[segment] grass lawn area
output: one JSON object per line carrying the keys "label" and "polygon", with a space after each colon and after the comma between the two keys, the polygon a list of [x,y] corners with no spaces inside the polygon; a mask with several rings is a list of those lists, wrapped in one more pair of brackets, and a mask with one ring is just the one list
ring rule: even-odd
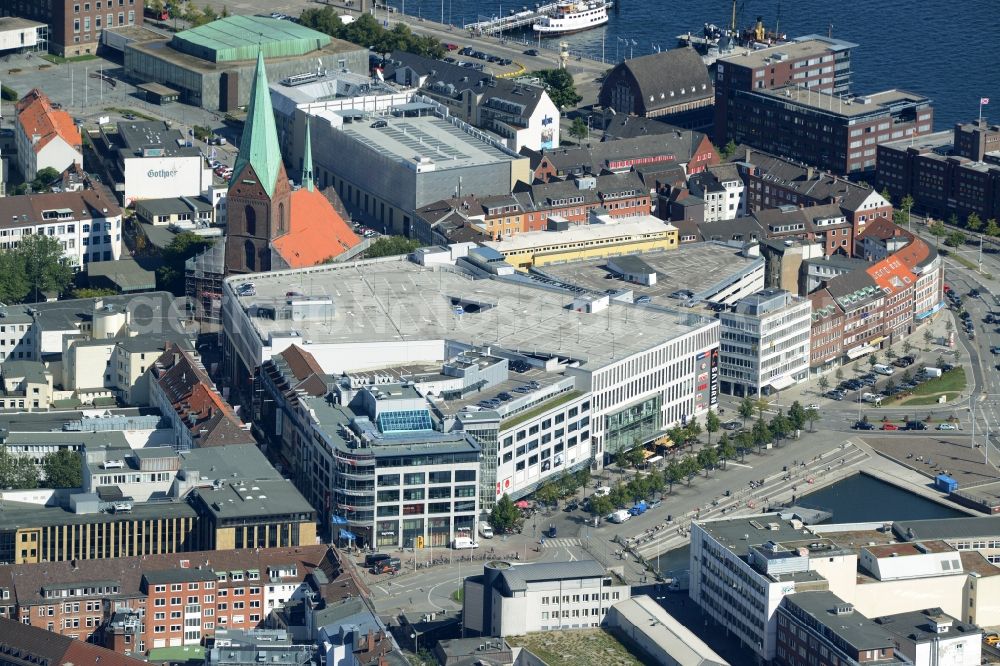
{"label": "grass lawn area", "polygon": [[571,629],[562,631],[540,632],[525,636],[514,636],[506,638],[512,646],[519,646],[527,649],[551,666],[576,666],[583,664],[606,666],[640,666],[643,662],[631,654],[624,646],[603,629]]}
{"label": "grass lawn area", "polygon": [[[898,405],[913,406],[933,405],[938,404],[939,396],[925,396],[921,397],[913,397],[898,403]],[[949,392],[944,394],[946,397],[947,402],[951,402],[961,394],[957,392]]]}
{"label": "grass lawn area", "polygon": [[149,651],[149,661],[168,661],[175,662],[198,661],[203,661],[205,654],[205,648],[201,646],[193,645],[189,646],[181,646],[161,648],[154,648]]}
{"label": "grass lawn area", "polygon": [[538,406],[527,410],[502,423],[503,430],[507,430],[516,426],[525,421],[530,419],[580,396],[580,392],[575,390],[562,394],[544,402]]}
{"label": "grass lawn area", "polygon": [[944,373],[941,377],[929,380],[921,384],[907,396],[884,401],[882,406],[923,405],[937,404],[938,396],[944,394],[949,402],[959,395],[966,386],[966,378],[964,368],[960,366]]}
{"label": "grass lawn area", "polygon": [[451,596],[452,600],[458,603],[463,603],[464,591],[461,587],[453,592],[450,596]]}
{"label": "grass lawn area", "polygon": [[97,56],[92,54],[87,54],[70,58],[66,58],[52,54],[45,54],[40,57],[55,64],[63,64],[69,62],[80,62],[93,60],[97,59]]}

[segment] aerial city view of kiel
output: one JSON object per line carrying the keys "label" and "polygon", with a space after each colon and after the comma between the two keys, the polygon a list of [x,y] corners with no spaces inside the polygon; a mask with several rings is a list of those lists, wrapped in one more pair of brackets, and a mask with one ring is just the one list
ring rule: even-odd
{"label": "aerial city view of kiel", "polygon": [[1000,112],[1000,27],[995,0],[854,2],[755,0],[144,0],[0,0],[0,666],[976,666],[1000,663]]}

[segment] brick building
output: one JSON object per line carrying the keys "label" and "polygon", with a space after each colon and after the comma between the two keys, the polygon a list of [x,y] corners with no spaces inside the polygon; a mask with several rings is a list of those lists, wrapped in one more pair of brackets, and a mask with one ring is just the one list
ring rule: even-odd
{"label": "brick building", "polygon": [[952,131],[939,132],[921,137],[915,141],[903,140],[880,144],[878,148],[876,186],[888,190],[893,197],[913,196],[916,208],[945,219],[953,213],[963,220],[971,213],[976,213],[983,220],[1000,218],[1000,126],[980,123],[956,124]]}
{"label": "brick building", "polygon": [[598,209],[613,218],[629,218],[651,214],[652,198],[648,187],[635,172],[625,171],[620,173],[605,173],[597,176],[584,174],[567,179],[531,184],[519,183],[511,194],[483,197],[469,196],[438,201],[416,211],[412,235],[427,244],[506,239],[523,233],[545,230],[550,216],[562,217],[572,224],[586,224],[592,211]]}
{"label": "brick building", "polygon": [[316,545],[293,548],[271,548],[120,558],[101,561],[67,562],[0,566],[0,590],[4,591],[0,614],[58,635],[103,644],[121,653],[143,654],[153,648],[199,644],[219,629],[250,629],[262,626],[269,612],[313,591],[330,603],[332,594],[340,599],[365,593],[363,584],[342,568],[338,553],[326,546]]}
{"label": "brick building", "polygon": [[786,204],[780,207],[758,210],[752,216],[764,231],[766,238],[774,240],[805,240],[821,244],[826,255],[839,254],[852,257],[854,250],[855,229],[837,203],[801,208]]}
{"label": "brick building", "polygon": [[538,152],[522,150],[529,158],[533,176],[538,181],[547,182],[584,174],[621,173],[646,165],[681,165],[690,176],[720,161],[708,136],[700,132],[676,128],[670,132],[602,142],[589,147],[561,148]]}
{"label": "brick building", "polygon": [[812,90],[838,94],[847,93],[850,87],[851,67],[851,52],[858,44],[816,35],[808,35],[778,46],[757,50],[742,50],[737,54],[718,59],[714,66],[715,76],[715,137],[719,146],[736,137],[734,131],[738,113],[734,106],[737,93],[759,90],[771,90],[792,84],[802,86]]}
{"label": "brick building", "polygon": [[930,133],[933,128],[933,110],[930,100],[922,95],[898,90],[889,90],[862,96],[844,97],[803,87],[796,83],[775,89],[736,90],[727,101],[728,110],[726,130],[728,139],[744,143],[840,174],[851,174],[875,170],[877,143],[902,138],[911,138]]}
{"label": "brick building", "polygon": [[104,28],[141,25],[143,20],[143,2],[139,0],[0,0],[0,15],[21,17],[45,23],[49,26],[49,50],[60,56],[71,57],[96,53]]}
{"label": "brick building", "polygon": [[808,207],[825,204],[839,204],[843,213],[852,224],[856,235],[863,231],[866,224],[878,219],[892,219],[893,206],[872,187],[863,185],[795,161],[750,148],[746,148],[733,157],[746,184],[746,204],[748,213],[785,204]]}

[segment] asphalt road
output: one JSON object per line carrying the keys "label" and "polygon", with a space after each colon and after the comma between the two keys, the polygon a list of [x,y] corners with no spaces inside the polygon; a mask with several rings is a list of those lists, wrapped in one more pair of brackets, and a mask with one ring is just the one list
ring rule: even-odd
{"label": "asphalt road", "polygon": [[[539,512],[525,522],[523,533],[506,538],[482,539],[477,553],[508,559],[515,555],[522,561],[563,561],[581,559],[596,559],[608,565],[621,568],[626,577],[633,583],[652,582],[643,565],[633,557],[616,557],[622,548],[616,540],[627,540],[666,524],[656,533],[660,538],[647,541],[639,551],[649,560],[660,551],[682,545],[687,537],[675,538],[678,527],[686,528],[692,519],[729,515],[757,513],[776,500],[788,500],[810,488],[809,477],[819,483],[855,472],[869,460],[868,455],[851,445],[845,432],[824,431],[803,434],[799,440],[787,440],[781,447],[747,455],[743,461],[730,461],[726,467],[675,486],[672,493],[665,494],[661,505],[618,526],[602,520],[595,528],[592,517],[580,510],[568,512],[559,509],[546,514]],[[392,553],[402,559],[403,570],[396,576],[369,577],[373,600],[380,614],[407,612],[422,613],[456,609],[460,606],[450,597],[460,586],[461,578],[482,571],[483,561],[463,561],[469,552],[443,550],[419,553],[415,559],[411,552]],[[617,482],[619,474],[606,469],[602,478],[596,478],[585,494],[591,494],[596,485]],[[543,532],[551,524],[557,527],[557,538],[543,540]],[[445,563],[424,567],[421,561],[445,558]],[[751,490],[750,482],[766,481],[763,486]]]}

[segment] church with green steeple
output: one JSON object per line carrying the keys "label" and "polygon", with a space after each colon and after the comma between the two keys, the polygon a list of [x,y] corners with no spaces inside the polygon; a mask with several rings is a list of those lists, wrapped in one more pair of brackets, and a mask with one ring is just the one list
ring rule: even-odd
{"label": "church with green steeple", "polygon": [[311,133],[307,122],[305,152],[301,188],[293,190],[283,166],[263,58],[259,53],[243,132],[227,195],[227,230],[225,252],[225,270],[227,275],[304,267],[332,260],[358,246],[361,242],[325,195],[316,189],[312,171]]}

